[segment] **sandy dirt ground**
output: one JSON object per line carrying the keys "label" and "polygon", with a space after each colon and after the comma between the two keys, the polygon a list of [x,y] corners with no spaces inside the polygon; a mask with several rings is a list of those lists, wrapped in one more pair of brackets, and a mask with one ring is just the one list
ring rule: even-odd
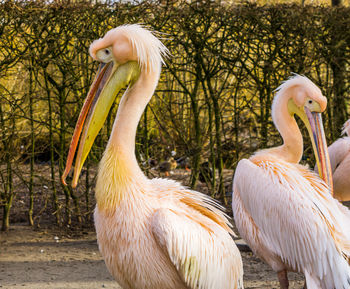
{"label": "sandy dirt ground", "polygon": [[[0,288],[15,289],[21,288],[34,289],[63,289],[67,288],[82,289],[108,288],[121,289],[108,272],[97,246],[95,232],[85,230],[71,236],[50,230],[41,229],[37,232],[25,225],[14,225],[8,233],[0,233]],[[279,288],[275,273],[267,266],[249,252],[242,252],[245,274],[245,289],[260,288]],[[303,288],[303,277],[299,274],[290,273],[290,289]]]}

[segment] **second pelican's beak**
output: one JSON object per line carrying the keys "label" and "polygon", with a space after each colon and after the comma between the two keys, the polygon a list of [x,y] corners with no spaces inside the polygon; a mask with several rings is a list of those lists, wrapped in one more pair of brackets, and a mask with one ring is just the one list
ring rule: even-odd
{"label": "second pelican's beak", "polygon": [[80,137],[80,142],[78,152],[76,157],[72,185],[74,189],[77,185],[81,170],[94,141],[103,125],[107,117],[111,107],[119,91],[126,86],[136,80],[140,72],[137,62],[132,61],[119,66],[112,62],[105,64],[104,63],[100,64],[99,68],[79,116],[73,135],[70,146],[66,164],[66,167],[61,179],[64,185],[67,185],[65,180],[70,171],[78,143]]}
{"label": "second pelican's beak", "polygon": [[328,151],[324,130],[323,126],[321,113],[317,112],[312,112],[306,107],[304,107],[308,122],[307,128],[309,132],[311,138],[312,144],[316,159],[319,175],[325,182],[329,187],[333,195],[333,184],[332,173]]}

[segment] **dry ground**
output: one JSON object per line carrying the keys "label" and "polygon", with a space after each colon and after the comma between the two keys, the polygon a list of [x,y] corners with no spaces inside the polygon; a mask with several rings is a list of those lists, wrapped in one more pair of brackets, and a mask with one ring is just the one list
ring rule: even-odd
{"label": "dry ground", "polygon": [[[107,270],[97,247],[95,233],[86,230],[72,236],[52,230],[44,229],[36,231],[22,224],[13,225],[9,232],[0,234],[0,288],[13,289],[25,288],[30,289],[63,289],[67,288],[82,289],[108,288],[121,289],[112,279]],[[245,274],[245,289],[254,288],[278,288],[276,276],[269,267],[256,258],[251,253],[242,252]],[[295,274],[290,274],[291,284],[290,289],[302,288],[302,276]]]}

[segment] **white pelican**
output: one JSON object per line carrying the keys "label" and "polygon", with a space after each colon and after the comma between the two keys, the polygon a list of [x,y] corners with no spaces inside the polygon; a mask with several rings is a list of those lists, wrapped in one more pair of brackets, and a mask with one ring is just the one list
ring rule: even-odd
{"label": "white pelican", "polygon": [[[305,276],[308,289],[350,289],[350,268],[347,260],[350,255],[350,214],[349,210],[332,197],[330,191],[332,184],[332,178],[323,128],[321,114],[326,109],[327,101],[318,87],[307,78],[302,76],[295,76],[281,85],[278,89],[272,107],[272,118],[283,139],[283,145],[273,148],[259,151],[248,159],[244,159],[239,162],[234,177],[232,206],[235,222],[239,232],[249,245],[255,254],[271,266],[277,273],[281,288],[288,288],[287,271],[295,271],[302,272]],[[318,166],[322,180],[307,168],[298,164],[301,158],[303,150],[303,140],[295,119],[294,114],[299,116],[306,126],[310,134]]]}
{"label": "white pelican", "polygon": [[167,53],[167,49],[153,33],[137,24],[121,26],[111,30],[102,38],[92,43],[90,53],[93,58],[102,63],[84,105],[76,126],[67,160],[67,166],[62,180],[63,182],[70,169],[82,127],[85,122],[75,163],[72,187],[76,186],[82,166],[118,92],[123,87],[128,87],[121,99],[111,135],[99,167],[95,196],[97,203],[94,216],[99,247],[109,271],[120,285],[126,289],[217,289],[242,288],[242,278],[243,272],[240,254],[231,236],[230,224],[217,203],[205,195],[185,188],[175,181],[164,179],[148,179],[143,173],[138,165],[135,155],[135,138],[137,126],[145,107],[152,97],[160,76],[162,59]]}

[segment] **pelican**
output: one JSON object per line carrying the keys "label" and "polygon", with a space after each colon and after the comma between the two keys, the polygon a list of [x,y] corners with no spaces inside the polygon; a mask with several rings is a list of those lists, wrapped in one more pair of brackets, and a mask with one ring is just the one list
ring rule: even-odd
{"label": "pelican", "polygon": [[342,131],[342,135],[346,135],[346,137],[341,138],[336,141],[328,147],[329,154],[333,177],[334,189],[334,196],[337,200],[342,201],[350,201],[350,118],[344,125]]}
{"label": "pelican", "polygon": [[120,90],[127,87],[121,99],[108,143],[99,166],[95,191],[96,203],[94,218],[99,248],[108,269],[118,283],[125,289],[152,289],[243,288],[242,281],[243,270],[240,254],[231,236],[232,232],[228,219],[214,200],[198,192],[187,189],[175,181],[157,178],[149,179],[144,175],[137,162],[135,155],[135,136],[139,120],[157,85],[160,75],[163,59],[168,53],[166,48],[154,33],[138,24],[120,26],[107,32],[104,37],[93,42],[90,47],[90,55],[101,64],[82,109],[72,139],[67,159],[67,166],[62,178],[63,183],[70,170],[79,138],[80,142],[75,162],[72,186],[76,187],[83,164],[99,131],[103,125],[111,106]]}
{"label": "pelican", "polygon": [[[305,274],[307,289],[350,289],[350,267],[347,262],[350,255],[350,211],[331,196],[330,191],[332,184],[332,178],[323,128],[321,113],[326,109],[327,101],[318,87],[306,77],[296,75],[281,85],[277,90],[272,107],[272,120],[284,140],[281,146],[259,151],[249,158],[240,161],[236,170],[233,183],[233,196],[232,205],[235,223],[239,232],[249,245],[254,253],[271,266],[277,274],[281,289],[285,289],[289,287],[287,271],[296,271]],[[303,139],[293,115],[299,116],[306,126],[310,135],[321,179],[316,174],[305,167],[298,164],[302,156],[303,148]]]}

